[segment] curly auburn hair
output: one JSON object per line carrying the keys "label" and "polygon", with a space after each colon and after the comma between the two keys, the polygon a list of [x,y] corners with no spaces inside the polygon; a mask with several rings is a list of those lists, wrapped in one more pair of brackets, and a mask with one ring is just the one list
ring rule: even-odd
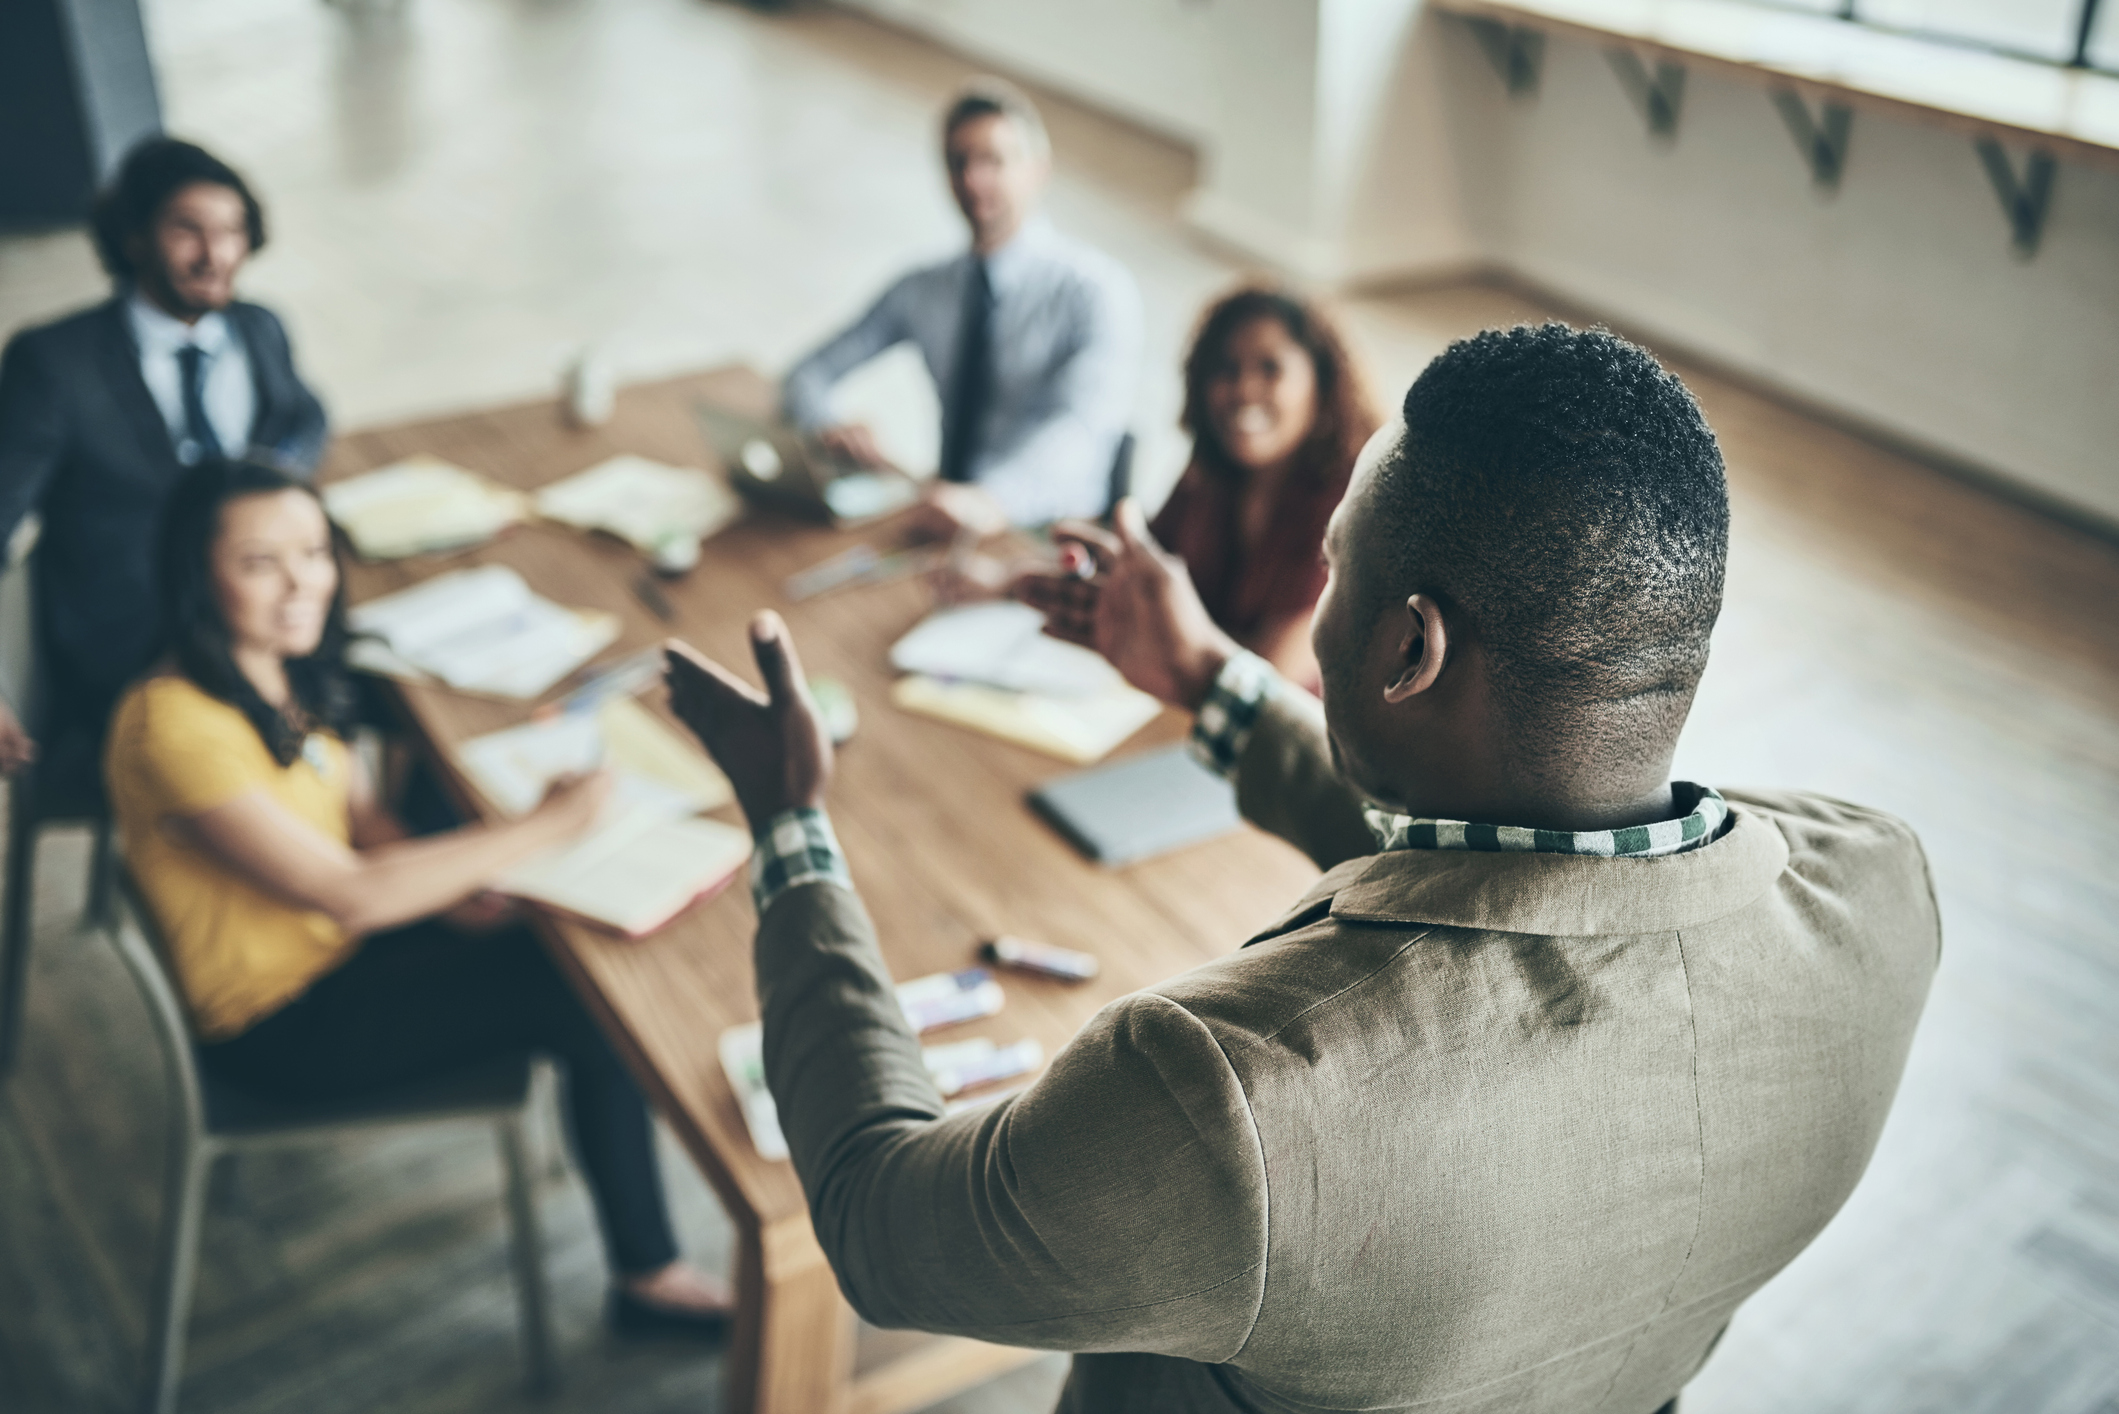
{"label": "curly auburn hair", "polygon": [[1343,478],[1380,422],[1359,366],[1355,362],[1335,321],[1323,308],[1281,288],[1250,284],[1221,297],[1204,312],[1184,362],[1185,397],[1179,425],[1194,437],[1194,460],[1221,476],[1240,477],[1243,471],[1216,438],[1207,404],[1209,385],[1226,360],[1229,346],[1239,331],[1261,318],[1276,321],[1308,355],[1314,368],[1316,411],[1310,432],[1296,452],[1292,476]]}

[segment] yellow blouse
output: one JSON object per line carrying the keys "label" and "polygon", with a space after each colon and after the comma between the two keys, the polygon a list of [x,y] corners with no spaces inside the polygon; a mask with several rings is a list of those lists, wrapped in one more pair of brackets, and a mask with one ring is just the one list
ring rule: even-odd
{"label": "yellow blouse", "polygon": [[172,818],[199,815],[257,788],[302,821],[342,844],[349,840],[350,760],[337,736],[318,732],[291,766],[279,766],[246,716],[180,677],[161,675],[132,687],[115,712],[106,751],[106,779],[125,858],[160,928],[197,1032],[205,1040],[229,1039],[295,999],[322,976],[346,960],[358,946],[327,915],[302,908],[251,883],[168,828]]}

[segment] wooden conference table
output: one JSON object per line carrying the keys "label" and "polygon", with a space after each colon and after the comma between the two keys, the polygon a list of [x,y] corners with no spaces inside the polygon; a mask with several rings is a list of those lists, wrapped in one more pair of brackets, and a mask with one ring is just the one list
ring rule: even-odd
{"label": "wooden conference table", "polygon": [[[1296,851],[1252,829],[1115,873],[1088,864],[1025,807],[1025,790],[1070,768],[1055,760],[890,706],[887,648],[929,609],[927,591],[916,579],[844,591],[792,605],[781,588],[785,577],[863,538],[886,543],[891,526],[840,532],[755,513],[709,542],[696,570],[663,588],[675,620],[659,621],[632,592],[642,562],[621,542],[549,525],[523,526],[474,551],[350,568],[355,602],[444,570],[487,561],[510,564],[549,599],[620,615],[624,634],[598,661],[620,658],[674,634],[754,677],[744,625],[759,607],[786,614],[810,672],[837,676],[849,686],[861,712],[861,730],[841,752],[830,806],[856,882],[875,918],[892,974],[902,979],[971,965],[980,939],[1010,932],[1097,954],[1103,974],[1082,986],[1004,973],[1005,1010],[945,1036],[1037,1037],[1051,1055],[1105,1002],[1225,953],[1273,919],[1316,875]],[[644,940],[626,941],[565,920],[540,924],[549,946],[725,1204],[739,1234],[736,1319],[728,1359],[728,1409],[775,1414],[884,1414],[918,1408],[1036,1357],[1036,1353],[959,1339],[872,1333],[860,1340],[812,1230],[793,1167],[757,1155],[717,1058],[721,1031],[755,1019],[752,903],[740,882]],[[700,399],[762,414],[775,395],[756,373],[737,367],[626,389],[606,427],[571,429],[548,402],[347,435],[334,448],[323,479],[352,475],[419,451],[434,454],[527,489],[626,451],[684,465],[716,465],[691,411]],[[453,744],[524,719],[528,707],[402,684],[408,718],[465,803],[477,803],[448,767]],[[1169,712],[1119,749],[1121,756],[1180,738],[1186,722]]]}

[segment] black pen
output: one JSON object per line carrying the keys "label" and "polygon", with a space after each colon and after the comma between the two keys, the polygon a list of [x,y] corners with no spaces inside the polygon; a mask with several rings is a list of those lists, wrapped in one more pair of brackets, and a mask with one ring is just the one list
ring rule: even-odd
{"label": "black pen", "polygon": [[673,607],[649,574],[643,573],[632,582],[632,589],[637,598],[660,620],[670,623],[676,617]]}

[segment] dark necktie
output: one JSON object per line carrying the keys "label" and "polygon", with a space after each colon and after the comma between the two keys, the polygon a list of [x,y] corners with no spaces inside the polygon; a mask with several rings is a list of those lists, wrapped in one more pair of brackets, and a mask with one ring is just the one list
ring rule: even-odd
{"label": "dark necktie", "polygon": [[991,327],[994,298],[985,260],[972,257],[941,451],[940,478],[953,482],[971,481],[979,436],[991,390]]}
{"label": "dark necktie", "polygon": [[197,345],[187,344],[177,351],[181,375],[185,438],[195,452],[192,463],[222,459],[224,451],[205,412],[203,398],[206,355]]}

